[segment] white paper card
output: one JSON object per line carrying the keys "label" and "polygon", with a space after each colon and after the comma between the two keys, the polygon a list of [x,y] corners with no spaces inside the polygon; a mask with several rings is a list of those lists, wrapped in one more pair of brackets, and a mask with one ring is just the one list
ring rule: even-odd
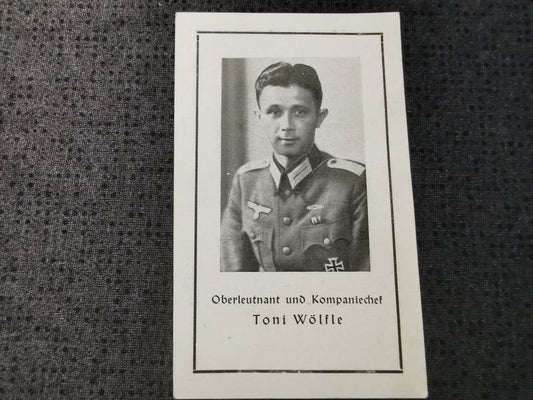
{"label": "white paper card", "polygon": [[399,14],[215,14],[177,13],[176,20],[174,191],[174,397],[179,398],[426,398],[427,390],[415,230],[403,85]]}

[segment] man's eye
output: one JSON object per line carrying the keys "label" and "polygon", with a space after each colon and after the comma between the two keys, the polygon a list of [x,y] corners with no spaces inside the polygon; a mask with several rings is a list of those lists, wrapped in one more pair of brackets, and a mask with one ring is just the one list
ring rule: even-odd
{"label": "man's eye", "polygon": [[281,110],[277,109],[269,109],[267,112],[268,115],[275,117],[277,117],[281,115]]}
{"label": "man's eye", "polygon": [[302,117],[308,114],[307,110],[303,109],[298,109],[295,111],[295,115],[299,117]]}

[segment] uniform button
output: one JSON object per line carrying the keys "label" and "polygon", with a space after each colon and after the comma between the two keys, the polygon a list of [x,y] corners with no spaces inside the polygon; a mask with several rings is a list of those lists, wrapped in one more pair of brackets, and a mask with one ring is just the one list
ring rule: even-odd
{"label": "uniform button", "polygon": [[329,246],[331,243],[331,239],[329,238],[325,238],[323,241],[326,246]]}
{"label": "uniform button", "polygon": [[289,247],[283,247],[282,251],[284,255],[290,255],[292,251],[291,250]]}
{"label": "uniform button", "polygon": [[291,191],[290,189],[286,189],[284,192],[285,196],[289,197],[291,195]]}
{"label": "uniform button", "polygon": [[283,219],[283,223],[286,225],[290,225],[292,221],[291,218],[287,217],[284,217]]}
{"label": "uniform button", "polygon": [[252,239],[256,237],[255,233],[251,232],[253,233],[250,233],[250,236]]}

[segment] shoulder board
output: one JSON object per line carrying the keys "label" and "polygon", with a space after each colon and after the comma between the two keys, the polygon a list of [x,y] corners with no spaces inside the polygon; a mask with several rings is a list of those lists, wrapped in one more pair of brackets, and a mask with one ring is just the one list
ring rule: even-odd
{"label": "shoulder board", "polygon": [[240,167],[238,171],[237,172],[238,174],[242,174],[249,171],[266,168],[270,165],[270,161],[267,159],[263,160],[258,160],[249,162]]}
{"label": "shoulder board", "polygon": [[336,158],[332,158],[327,162],[327,166],[331,168],[336,168],[346,170],[355,174],[359,176],[362,175],[365,170],[365,165],[361,164],[354,161]]}

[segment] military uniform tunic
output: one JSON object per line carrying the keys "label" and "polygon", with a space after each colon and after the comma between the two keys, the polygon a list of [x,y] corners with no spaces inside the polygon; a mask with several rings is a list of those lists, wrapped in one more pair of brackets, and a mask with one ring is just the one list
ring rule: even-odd
{"label": "military uniform tunic", "polygon": [[240,168],[234,179],[228,203],[223,215],[221,227],[221,271],[369,271],[368,225],[365,169],[363,165],[352,161],[335,158],[314,147],[299,164],[290,171],[282,172],[274,160],[253,161]]}

